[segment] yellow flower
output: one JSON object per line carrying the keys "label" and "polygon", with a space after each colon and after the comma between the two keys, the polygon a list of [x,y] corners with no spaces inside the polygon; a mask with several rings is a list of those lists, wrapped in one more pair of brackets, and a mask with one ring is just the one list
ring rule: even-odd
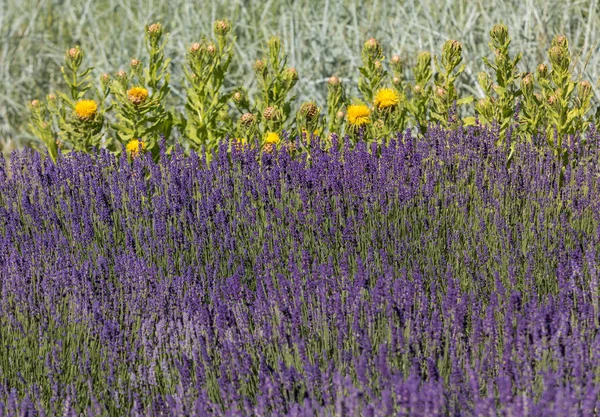
{"label": "yellow flower", "polygon": [[141,141],[137,139],[133,139],[127,143],[126,148],[127,153],[128,153],[133,157],[135,157],[139,155],[141,150],[142,152],[146,150],[147,146],[146,142]]}
{"label": "yellow flower", "polygon": [[130,102],[137,106],[138,105],[142,104],[148,97],[148,92],[145,88],[141,87],[133,87],[127,91],[128,98]]}
{"label": "yellow flower", "polygon": [[380,110],[385,110],[393,107],[399,104],[399,97],[398,93],[394,90],[389,88],[383,88],[378,91],[375,96],[374,101],[374,105]]}
{"label": "yellow flower", "polygon": [[273,144],[277,145],[280,141],[280,137],[277,133],[273,132],[268,132],[265,138],[265,144]]}
{"label": "yellow flower", "polygon": [[268,132],[265,138],[263,149],[265,152],[269,152],[273,151],[280,141],[280,137],[277,133],[273,132]]}
{"label": "yellow flower", "polygon": [[369,108],[365,105],[350,105],[347,109],[347,120],[351,125],[355,127],[359,127],[370,123],[370,118],[369,120],[370,112]]}
{"label": "yellow flower", "polygon": [[76,103],[75,108],[75,112],[78,118],[82,120],[87,120],[91,119],[96,115],[98,107],[94,100],[81,100]]}

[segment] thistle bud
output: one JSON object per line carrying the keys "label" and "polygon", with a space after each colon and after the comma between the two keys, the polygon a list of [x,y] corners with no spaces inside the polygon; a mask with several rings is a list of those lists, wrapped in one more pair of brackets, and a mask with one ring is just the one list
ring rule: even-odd
{"label": "thistle bud", "polygon": [[188,50],[189,54],[194,55],[196,55],[201,51],[202,47],[201,43],[196,42],[191,44]]}
{"label": "thistle bud", "polygon": [[232,97],[234,102],[237,104],[241,104],[242,103],[244,98],[242,92],[238,91],[234,93]]}
{"label": "thistle bud", "polygon": [[237,91],[233,94],[232,98],[235,104],[238,108],[248,108],[249,104],[248,99],[244,91]]}
{"label": "thistle bud", "polygon": [[269,121],[273,120],[277,120],[279,119],[280,113],[278,109],[277,108],[273,106],[269,106],[264,110],[263,115],[264,119],[265,119]]}
{"label": "thistle bud", "polygon": [[445,99],[447,95],[447,91],[443,88],[444,87],[438,86],[435,91],[437,97],[442,98],[440,99]]}
{"label": "thistle bud", "polygon": [[568,41],[565,35],[557,35],[553,38],[552,42],[552,46],[556,46],[562,49],[568,49]]}
{"label": "thistle bud", "polygon": [[215,35],[220,36],[222,37],[227,35],[231,29],[231,25],[229,21],[227,20],[216,20],[214,23],[214,31]]}
{"label": "thistle bud", "polygon": [[161,37],[162,37],[163,31],[162,24],[160,23],[155,23],[148,26],[146,26],[146,33],[152,47],[157,47]]}
{"label": "thistle bud", "polygon": [[100,82],[104,85],[108,84],[108,83],[110,80],[110,75],[106,73],[105,73],[100,76]]}
{"label": "thistle bud", "polygon": [[335,76],[331,76],[328,80],[328,84],[331,86],[337,86],[341,84],[341,82],[339,78]]}
{"label": "thistle bud", "polygon": [[293,87],[299,79],[298,74],[296,69],[292,67],[287,67],[284,72],[284,76],[288,84],[289,88]]}
{"label": "thistle bud", "polygon": [[382,119],[378,119],[373,123],[373,127],[378,130],[383,130],[385,127],[385,123]]}
{"label": "thistle bud", "polygon": [[380,60],[376,60],[374,63],[374,65],[375,69],[379,71],[382,70],[383,66],[382,68],[382,62]]}
{"label": "thistle bud", "polygon": [[80,57],[81,53],[79,46],[75,46],[77,47],[70,48],[67,52],[67,59],[74,60]]}
{"label": "thistle bud", "polygon": [[541,102],[543,97],[542,96],[540,93],[534,93],[534,97],[536,98],[538,102]]}
{"label": "thistle bud", "polygon": [[533,89],[533,75],[530,73],[528,73],[522,78],[521,83],[521,89],[525,95],[528,95],[532,93]]}
{"label": "thistle bud", "polygon": [[448,69],[455,68],[459,64],[462,59],[462,44],[455,40],[448,40],[444,45],[442,51],[442,62],[444,66]]}
{"label": "thistle bud", "polygon": [[393,55],[390,61],[392,66],[392,68],[393,70],[398,73],[402,71],[402,61],[399,55]]}
{"label": "thistle bud", "polygon": [[345,115],[346,114],[342,111],[338,111],[336,114],[336,118],[340,119],[344,119]]}
{"label": "thistle bud", "polygon": [[564,49],[559,46],[553,46],[549,51],[549,55],[550,61],[553,67],[554,68],[564,71],[568,70],[569,62],[568,51]]}
{"label": "thistle bud", "polygon": [[364,44],[363,49],[363,53],[368,57],[374,60],[380,58],[382,54],[382,48],[379,42],[374,38],[369,38]]}
{"label": "thistle bud", "polygon": [[548,75],[548,69],[547,65],[543,64],[539,64],[536,70],[537,78],[540,79],[546,79]]}
{"label": "thistle bud", "polygon": [[31,107],[36,108],[38,107],[40,103],[39,100],[35,99],[30,102]]}
{"label": "thistle bud", "polygon": [[582,81],[577,84],[578,96],[581,101],[585,101],[591,96],[592,90],[592,86],[590,82],[586,81]]}
{"label": "thistle bud", "polygon": [[490,36],[495,47],[508,46],[509,39],[508,34],[508,29],[506,25],[502,24],[496,24],[490,32]]}
{"label": "thistle bud", "polygon": [[420,95],[422,92],[422,87],[420,85],[416,85],[413,89],[413,91],[416,95]]}
{"label": "thistle bud", "polygon": [[56,100],[56,95],[51,93],[51,95],[50,93],[47,97],[48,101],[52,102],[52,101]]}
{"label": "thistle bud", "polygon": [[254,124],[256,120],[256,116],[254,114],[250,113],[245,113],[240,117],[239,122],[240,124],[245,127],[249,127],[253,124]]}
{"label": "thistle bud", "polygon": [[217,52],[217,48],[216,47],[213,43],[209,43],[208,45],[207,43],[206,50],[207,54],[211,57],[213,57],[215,56]]}
{"label": "thistle bud", "polygon": [[319,114],[319,109],[315,102],[310,101],[312,102],[306,102],[301,105],[299,113],[307,119],[305,120],[312,120],[316,118]]}
{"label": "thistle bud", "polygon": [[256,75],[262,78],[263,77],[267,74],[267,68],[265,62],[261,60],[256,60],[253,67]]}
{"label": "thistle bud", "polygon": [[115,75],[116,79],[124,86],[126,85],[128,80],[128,76],[126,72],[123,70],[119,70]]}
{"label": "thistle bud", "polygon": [[130,61],[130,66],[131,66],[133,70],[135,70],[139,68],[141,64],[141,61],[135,58]]}
{"label": "thistle bud", "polygon": [[400,84],[401,80],[399,77],[393,77],[392,82],[395,86],[396,85]]}
{"label": "thistle bud", "polygon": [[76,47],[71,48],[67,51],[66,55],[66,59],[69,65],[70,64],[74,68],[78,67],[81,63],[83,58],[83,53],[79,47],[80,46],[76,46]]}
{"label": "thistle bud", "polygon": [[548,102],[551,106],[556,105],[559,101],[558,95],[556,94],[552,94],[552,95],[548,97]]}

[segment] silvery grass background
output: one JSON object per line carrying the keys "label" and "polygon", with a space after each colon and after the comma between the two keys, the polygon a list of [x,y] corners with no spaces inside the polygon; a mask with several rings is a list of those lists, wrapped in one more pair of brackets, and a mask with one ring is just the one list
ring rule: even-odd
{"label": "silvery grass background", "polygon": [[[161,20],[170,34],[167,54],[172,58],[173,103],[183,104],[182,69],[186,45],[212,33],[212,22],[221,17],[233,21],[237,40],[236,53],[228,88],[243,85],[253,91],[252,63],[261,55],[264,42],[274,34],[283,38],[289,58],[289,64],[297,68],[301,78],[295,90],[299,100],[316,99],[320,104],[325,102],[326,80],[332,73],[351,83],[356,83],[362,43],[370,37],[381,40],[388,57],[398,52],[410,66],[417,52],[423,50],[439,51],[444,41],[453,38],[463,42],[468,69],[462,77],[462,88],[479,96],[475,75],[482,67],[481,57],[491,55],[488,45],[490,28],[498,22],[508,25],[513,41],[513,52],[523,51],[525,55],[520,68],[531,70],[539,63],[547,61],[546,52],[554,35],[560,32],[568,37],[572,52],[582,54],[576,65],[595,85],[600,72],[600,18],[598,0],[566,0],[551,2],[540,0],[445,0],[368,0],[270,0],[262,2],[246,0],[162,1],[152,0],[0,0],[0,148],[6,153],[33,140],[26,130],[28,117],[27,102],[61,87],[62,79],[59,69],[66,49],[79,44],[86,53],[85,64],[95,67],[95,76],[128,68],[128,62],[134,57],[144,59],[143,30],[145,24]],[[584,65],[589,53],[589,64]]]}

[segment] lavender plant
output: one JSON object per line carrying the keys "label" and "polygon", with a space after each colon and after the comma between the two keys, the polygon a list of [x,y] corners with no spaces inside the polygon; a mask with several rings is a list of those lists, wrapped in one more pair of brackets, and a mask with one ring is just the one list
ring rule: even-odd
{"label": "lavender plant", "polygon": [[344,149],[311,147],[311,158],[291,157],[289,150],[230,149],[224,142],[209,166],[204,153],[187,155],[178,147],[155,162],[148,152],[132,160],[108,152],[59,154],[56,164],[29,149],[12,155],[9,167],[0,162],[0,412],[4,414],[173,416],[208,415],[383,415],[428,416],[525,415],[534,416],[597,415],[600,387],[598,261],[600,254],[599,133],[592,129],[584,142],[578,135],[563,143],[591,164],[559,166],[551,149],[518,142],[512,165],[506,165],[508,148],[496,146],[500,130],[479,125],[464,129],[447,130],[433,125],[419,141],[406,131],[373,153],[371,144],[343,139]]}

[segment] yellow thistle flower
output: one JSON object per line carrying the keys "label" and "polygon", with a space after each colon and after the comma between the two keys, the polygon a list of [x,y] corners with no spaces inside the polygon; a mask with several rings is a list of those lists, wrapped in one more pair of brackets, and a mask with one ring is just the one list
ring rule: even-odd
{"label": "yellow thistle flower", "polygon": [[268,132],[265,137],[264,146],[263,144],[263,149],[265,152],[269,152],[273,151],[275,147],[279,144],[280,140],[281,140],[279,135],[277,133],[273,132]]}
{"label": "yellow thistle flower", "polygon": [[350,105],[347,109],[347,121],[354,127],[360,127],[370,123],[370,112],[369,108],[365,105]]}
{"label": "yellow thistle flower", "polygon": [[374,105],[380,110],[385,110],[389,109],[398,105],[400,99],[398,94],[395,90],[388,88],[383,88],[378,91],[375,96],[374,101]]}
{"label": "yellow thistle flower", "polygon": [[78,118],[82,120],[89,120],[93,118],[97,113],[98,107],[94,100],[81,100],[76,103],[75,108],[75,112]]}
{"label": "yellow thistle flower", "polygon": [[131,155],[131,157],[135,157],[139,155],[141,150],[142,152],[146,150],[147,146],[146,142],[141,141],[137,139],[133,139],[127,143],[126,148],[127,153]]}
{"label": "yellow thistle flower", "polygon": [[133,87],[127,91],[128,98],[130,102],[137,106],[145,102],[148,97],[148,92],[145,88],[141,87]]}
{"label": "yellow thistle flower", "polygon": [[273,132],[268,132],[265,138],[265,143],[268,144],[273,144],[277,145],[280,141],[280,137],[277,133]]}

